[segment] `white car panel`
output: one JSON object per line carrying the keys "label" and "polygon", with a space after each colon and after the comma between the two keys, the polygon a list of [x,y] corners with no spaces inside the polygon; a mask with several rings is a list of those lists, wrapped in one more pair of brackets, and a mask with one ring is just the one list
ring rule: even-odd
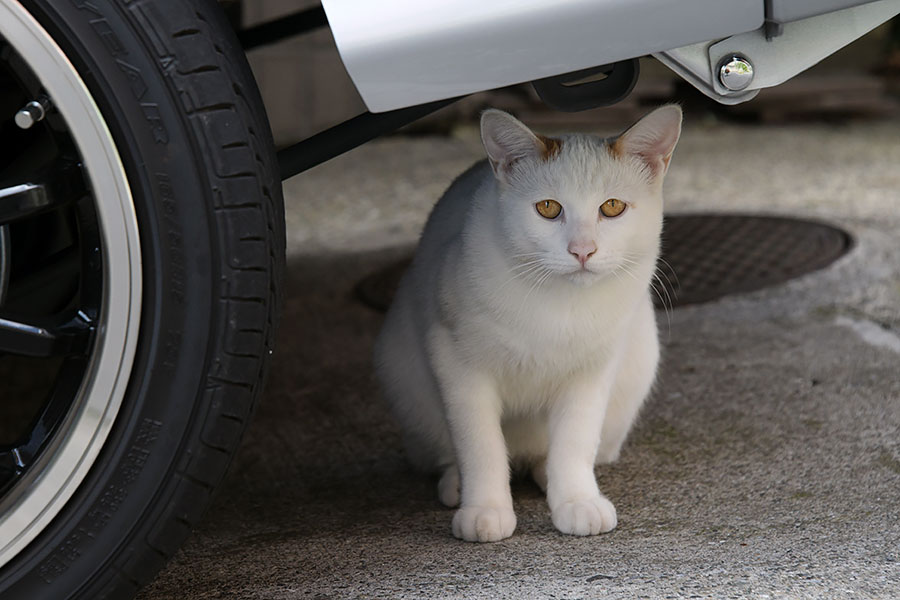
{"label": "white car panel", "polygon": [[547,77],[754,30],[762,26],[764,19],[764,0],[323,0],[323,6],[343,61],[370,112],[381,112]]}

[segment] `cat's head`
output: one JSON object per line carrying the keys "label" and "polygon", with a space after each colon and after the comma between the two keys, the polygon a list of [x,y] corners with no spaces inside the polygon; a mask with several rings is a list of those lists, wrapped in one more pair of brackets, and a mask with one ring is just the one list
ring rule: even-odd
{"label": "cat's head", "polygon": [[501,246],[516,268],[533,276],[556,275],[578,284],[589,284],[607,276],[627,276],[656,263],[662,220],[662,182],[680,134],[682,114],[678,105],[666,105],[650,113],[617,138],[606,140],[596,136],[581,134],[550,138],[536,134],[515,118],[499,110],[486,110],[481,117],[481,134],[488,158],[498,183],[500,205],[497,218]]}

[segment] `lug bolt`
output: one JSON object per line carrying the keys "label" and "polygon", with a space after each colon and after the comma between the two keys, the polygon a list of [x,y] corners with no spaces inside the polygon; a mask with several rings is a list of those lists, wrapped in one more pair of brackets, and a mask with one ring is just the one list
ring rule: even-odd
{"label": "lug bolt", "polygon": [[740,91],[746,89],[753,79],[754,75],[753,67],[749,60],[739,55],[733,55],[725,58],[720,64],[719,71],[719,81],[725,88],[731,91]]}
{"label": "lug bolt", "polygon": [[29,129],[36,123],[44,119],[50,107],[50,98],[42,97],[37,100],[32,101],[27,104],[23,108],[19,110],[15,116],[15,124],[22,129]]}

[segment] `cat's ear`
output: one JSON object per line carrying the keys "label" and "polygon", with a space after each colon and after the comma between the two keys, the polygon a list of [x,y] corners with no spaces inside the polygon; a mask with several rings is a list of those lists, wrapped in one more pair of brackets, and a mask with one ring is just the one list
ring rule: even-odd
{"label": "cat's ear", "polygon": [[559,152],[561,141],[534,134],[526,125],[507,113],[496,109],[488,109],[481,114],[481,137],[490,163],[496,177],[502,181],[506,181],[514,164],[523,159],[546,160]]}
{"label": "cat's ear", "polygon": [[648,114],[621,135],[611,146],[611,151],[618,156],[634,156],[642,160],[650,170],[654,178],[661,178],[666,172],[673,152],[680,135],[682,120],[682,110],[678,105],[670,104],[661,107]]}

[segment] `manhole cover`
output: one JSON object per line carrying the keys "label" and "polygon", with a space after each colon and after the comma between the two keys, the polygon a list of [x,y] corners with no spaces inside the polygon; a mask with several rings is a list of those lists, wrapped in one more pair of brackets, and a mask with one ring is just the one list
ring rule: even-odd
{"label": "manhole cover", "polygon": [[[659,295],[674,307],[689,304],[706,302],[731,294],[752,291],[781,283],[804,274],[823,268],[847,252],[852,245],[852,238],[845,232],[829,225],[789,218],[762,216],[699,214],[667,217],[664,224],[662,257],[659,264]],[[398,284],[411,259],[405,259],[368,276],[357,285],[356,292],[362,303],[384,312],[389,305]],[[657,296],[656,303],[661,307],[661,300]]]}
{"label": "manhole cover", "polygon": [[659,271],[671,279],[673,305],[707,302],[729,294],[753,291],[781,283],[827,266],[848,251],[852,245],[852,238],[842,230],[824,224],[783,217],[699,214],[669,217],[664,224],[662,259]]}

